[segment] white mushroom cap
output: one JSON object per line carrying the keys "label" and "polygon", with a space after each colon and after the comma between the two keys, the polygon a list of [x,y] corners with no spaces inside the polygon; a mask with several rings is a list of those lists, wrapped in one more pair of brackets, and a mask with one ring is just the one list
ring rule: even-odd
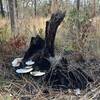
{"label": "white mushroom cap", "polygon": [[17,67],[21,65],[20,64],[23,58],[17,58],[12,61],[12,65],[13,67]]}
{"label": "white mushroom cap", "polygon": [[32,75],[35,76],[41,76],[45,75],[45,72],[35,71],[29,73]]}
{"label": "white mushroom cap", "polygon": [[80,95],[81,93],[80,89],[75,89],[74,91],[76,95]]}
{"label": "white mushroom cap", "polygon": [[32,71],[34,69],[32,68],[20,68],[22,69],[18,69],[17,68],[16,73],[28,73]]}
{"label": "white mushroom cap", "polygon": [[29,65],[33,65],[35,62],[31,60],[28,61],[24,64]]}

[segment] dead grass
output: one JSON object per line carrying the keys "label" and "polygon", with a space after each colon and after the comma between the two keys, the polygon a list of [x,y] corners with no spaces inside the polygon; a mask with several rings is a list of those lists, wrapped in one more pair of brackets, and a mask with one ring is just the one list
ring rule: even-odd
{"label": "dead grass", "polygon": [[7,20],[5,19],[1,19],[0,17],[0,28],[6,27],[4,26],[7,24]]}
{"label": "dead grass", "polygon": [[[20,20],[18,20],[18,30],[19,30],[19,33],[24,33],[25,35],[28,35],[28,38],[29,36],[35,36],[38,33],[41,35],[42,34],[43,35],[45,30],[45,23],[48,18],[40,17],[38,16],[33,18],[33,17],[29,17],[30,18],[20,19]],[[39,33],[40,30],[42,30],[43,31],[42,33]],[[21,27],[21,28],[20,27]],[[42,33],[43,33],[43,34]]]}

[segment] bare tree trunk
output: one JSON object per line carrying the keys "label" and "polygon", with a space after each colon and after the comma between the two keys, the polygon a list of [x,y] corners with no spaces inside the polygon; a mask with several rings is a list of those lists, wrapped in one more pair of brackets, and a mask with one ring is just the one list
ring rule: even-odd
{"label": "bare tree trunk", "polygon": [[2,17],[6,17],[5,16],[3,8],[3,5],[2,0],[0,0],[0,6]]}
{"label": "bare tree trunk", "polygon": [[80,4],[80,0],[77,0],[77,5],[76,3],[78,15],[77,18],[78,16],[77,24],[78,34],[80,30],[80,27],[79,16]]}
{"label": "bare tree trunk", "polygon": [[80,0],[77,0],[77,10],[81,9],[80,8]]}
{"label": "bare tree trunk", "polygon": [[38,1],[34,0],[34,7],[35,17],[37,14],[37,2]]}
{"label": "bare tree trunk", "polygon": [[9,6],[9,10],[11,23],[11,29],[12,33],[16,34],[17,32],[17,25],[16,21],[17,17],[16,19],[16,13],[15,0],[8,0]]}
{"label": "bare tree trunk", "polygon": [[93,18],[96,14],[96,0],[93,0]]}
{"label": "bare tree trunk", "polygon": [[7,19],[9,19],[9,7],[8,0],[5,0],[7,12],[6,15]]}
{"label": "bare tree trunk", "polygon": [[15,0],[15,4],[16,14],[17,19],[18,17],[18,5],[17,0]]}

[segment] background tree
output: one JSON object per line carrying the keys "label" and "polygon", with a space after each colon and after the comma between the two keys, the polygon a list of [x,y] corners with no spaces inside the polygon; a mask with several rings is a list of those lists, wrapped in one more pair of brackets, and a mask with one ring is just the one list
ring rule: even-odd
{"label": "background tree", "polygon": [[10,19],[11,23],[11,29],[12,33],[17,33],[17,27],[16,18],[17,20],[16,15],[16,10],[15,1],[17,0],[8,0],[9,6]]}
{"label": "background tree", "polygon": [[78,34],[80,30],[80,27],[79,16],[80,4],[80,0],[77,0],[77,5],[76,3],[77,9],[78,18],[77,20],[77,24]]}
{"label": "background tree", "polygon": [[5,15],[4,13],[2,0],[0,0],[0,8],[2,17],[6,16]]}
{"label": "background tree", "polygon": [[18,4],[17,0],[15,0],[15,3],[16,15],[18,19]]}
{"label": "background tree", "polygon": [[37,14],[37,2],[38,1],[34,0],[34,7],[35,17]]}
{"label": "background tree", "polygon": [[93,0],[93,18],[96,14],[96,0]]}

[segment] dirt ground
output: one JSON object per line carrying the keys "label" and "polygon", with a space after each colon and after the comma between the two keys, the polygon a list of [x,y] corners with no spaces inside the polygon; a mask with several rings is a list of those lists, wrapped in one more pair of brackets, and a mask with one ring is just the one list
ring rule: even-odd
{"label": "dirt ground", "polygon": [[41,79],[36,79],[29,75],[25,75],[20,78],[16,77],[16,75],[11,65],[11,61],[16,57],[19,57],[23,55],[24,54],[20,51],[16,53],[14,52],[16,51],[9,51],[9,52],[5,50],[1,50],[0,53],[0,100],[100,100],[100,61],[99,59],[92,61],[88,67],[86,66],[84,69],[87,73],[90,72],[89,74],[91,74],[94,80],[94,83],[90,84],[84,91],[81,91],[81,95],[76,96],[74,92],[69,90],[63,91],[61,90],[57,91],[53,91],[53,90],[49,88],[49,89],[39,84]]}

